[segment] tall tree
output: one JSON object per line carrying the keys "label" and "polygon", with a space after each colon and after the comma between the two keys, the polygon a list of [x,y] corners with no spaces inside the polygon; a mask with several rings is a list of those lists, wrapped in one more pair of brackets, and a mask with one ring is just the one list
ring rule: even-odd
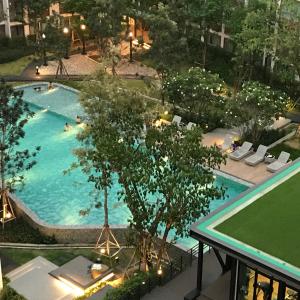
{"label": "tall tree", "polygon": [[162,240],[158,247],[157,267],[160,267],[162,257],[166,252],[166,242],[172,229],[176,236],[184,236],[188,234],[189,225],[209,212],[210,200],[222,197],[223,193],[221,189],[213,185],[214,178],[212,169],[218,168],[224,160],[219,150],[215,147],[206,147],[201,144],[201,131],[198,127],[190,131],[179,132],[177,126],[170,125],[159,128],[154,126],[148,129],[145,140],[145,144],[140,151],[135,153],[129,165],[123,168],[121,179],[124,186],[123,198],[131,212],[130,224],[139,234],[139,249],[142,260],[143,266],[149,265],[154,239],[161,234]]}
{"label": "tall tree", "polygon": [[102,197],[100,202],[103,203],[104,213],[104,224],[98,242],[96,246],[97,250],[104,249],[106,255],[111,255],[111,248],[119,249],[120,247],[109,226],[109,214],[108,207],[109,191],[111,187],[116,181],[116,173],[122,166],[130,163],[128,153],[135,151],[133,147],[136,138],[143,127],[143,120],[142,115],[145,110],[145,106],[139,99],[137,95],[126,90],[121,81],[114,77],[109,76],[103,72],[99,72],[91,83],[91,81],[85,83],[85,91],[82,96],[81,103],[87,115],[89,122],[88,126],[78,135],[78,139],[81,143],[81,147],[74,150],[79,162],[72,167],[80,167],[88,176],[88,181],[93,182],[97,190],[101,192]]}
{"label": "tall tree", "polygon": [[16,188],[21,188],[25,181],[24,172],[32,168],[36,164],[35,157],[40,148],[38,147],[33,151],[26,149],[22,150],[18,147],[21,141],[25,136],[24,127],[33,114],[30,110],[28,104],[22,100],[23,92],[14,90],[11,86],[1,82],[0,85],[0,178],[1,182],[0,201],[1,222],[4,227],[4,223],[11,220],[14,216],[13,210],[10,202],[9,195],[10,192],[14,192]]}
{"label": "tall tree", "polygon": [[38,42],[41,38],[42,27],[42,23],[45,19],[47,14],[47,9],[49,12],[50,5],[57,1],[51,0],[38,0],[40,1],[32,0],[21,0],[24,9],[27,13],[29,20],[30,24],[33,26],[35,35],[36,35],[36,42]]}

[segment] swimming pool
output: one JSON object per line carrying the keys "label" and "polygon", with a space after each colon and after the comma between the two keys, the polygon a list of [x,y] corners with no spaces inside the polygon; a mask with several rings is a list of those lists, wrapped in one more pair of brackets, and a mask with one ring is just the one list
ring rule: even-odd
{"label": "swimming pool", "polygon": [[[37,157],[38,164],[26,173],[26,184],[23,190],[16,192],[17,196],[42,220],[50,224],[59,225],[100,225],[104,222],[103,209],[93,209],[88,216],[80,216],[79,211],[88,207],[96,195],[90,194],[94,191],[93,184],[87,183],[85,175],[79,170],[75,170],[69,175],[63,175],[64,170],[68,169],[76,159],[72,154],[72,150],[80,145],[75,136],[80,129],[72,119],[83,113],[78,101],[78,94],[63,88],[56,88],[48,92],[46,88],[44,92],[35,92],[32,87],[24,87],[24,100],[32,103],[31,108],[36,114],[25,127],[26,135],[20,147],[32,149],[36,146],[41,146],[41,151]],[[120,187],[115,177],[115,182],[109,193],[109,220],[111,225],[127,224],[130,213],[126,206],[117,200],[117,194]],[[211,210],[214,210],[246,190],[247,186],[217,175],[216,185],[225,185],[227,189],[227,198],[223,200],[215,200],[211,202]],[[72,124],[73,128],[69,133],[62,131],[66,122]],[[179,241],[189,248],[190,242],[185,239]]]}

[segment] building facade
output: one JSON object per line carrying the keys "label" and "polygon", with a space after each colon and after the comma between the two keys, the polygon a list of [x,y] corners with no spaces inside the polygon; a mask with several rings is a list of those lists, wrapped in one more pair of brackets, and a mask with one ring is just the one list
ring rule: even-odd
{"label": "building facade", "polygon": [[[29,21],[27,16],[26,9],[24,11],[18,4],[18,0],[0,0],[0,38],[5,36],[11,38],[21,36],[27,36],[34,33],[34,29],[29,25]],[[45,16],[50,16],[56,13],[60,13],[60,8],[59,4],[52,4],[46,12],[45,10]]]}

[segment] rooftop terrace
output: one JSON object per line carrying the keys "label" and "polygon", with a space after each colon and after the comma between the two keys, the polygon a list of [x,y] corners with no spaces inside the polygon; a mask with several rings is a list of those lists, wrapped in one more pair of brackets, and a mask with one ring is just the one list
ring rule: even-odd
{"label": "rooftop terrace", "polygon": [[246,257],[282,274],[295,279],[299,282],[300,276],[300,257],[299,255],[300,243],[300,161],[299,160],[292,165],[282,171],[260,185],[255,187],[240,197],[218,211],[210,215],[198,224],[194,225],[192,229],[192,236],[201,238],[207,241],[221,245],[225,248],[235,252],[240,253],[241,257]]}

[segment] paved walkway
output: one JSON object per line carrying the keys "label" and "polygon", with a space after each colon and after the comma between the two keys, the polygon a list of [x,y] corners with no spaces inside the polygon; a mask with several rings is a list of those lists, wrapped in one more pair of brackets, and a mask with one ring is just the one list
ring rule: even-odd
{"label": "paved walkway", "polygon": [[[177,300],[183,300],[185,295],[196,287],[197,271],[197,259],[193,263],[192,267],[188,269],[179,275],[174,279],[165,285],[164,286],[155,288],[150,294],[145,295],[142,299],[145,300],[170,300],[168,299]],[[203,283],[203,289],[205,289],[218,279],[222,271],[217,259],[212,251],[204,255]]]}
{"label": "paved walkway", "polygon": [[[64,65],[69,75],[75,75],[80,76],[89,75],[95,73],[99,68],[100,64],[94,60],[90,59],[87,55],[75,54],[76,55],[71,55],[69,59],[62,59]],[[57,70],[58,65],[58,61],[56,60],[51,60],[53,61],[48,61],[48,66],[46,66],[40,65],[40,67],[39,71],[41,76],[44,76],[55,75]]]}

